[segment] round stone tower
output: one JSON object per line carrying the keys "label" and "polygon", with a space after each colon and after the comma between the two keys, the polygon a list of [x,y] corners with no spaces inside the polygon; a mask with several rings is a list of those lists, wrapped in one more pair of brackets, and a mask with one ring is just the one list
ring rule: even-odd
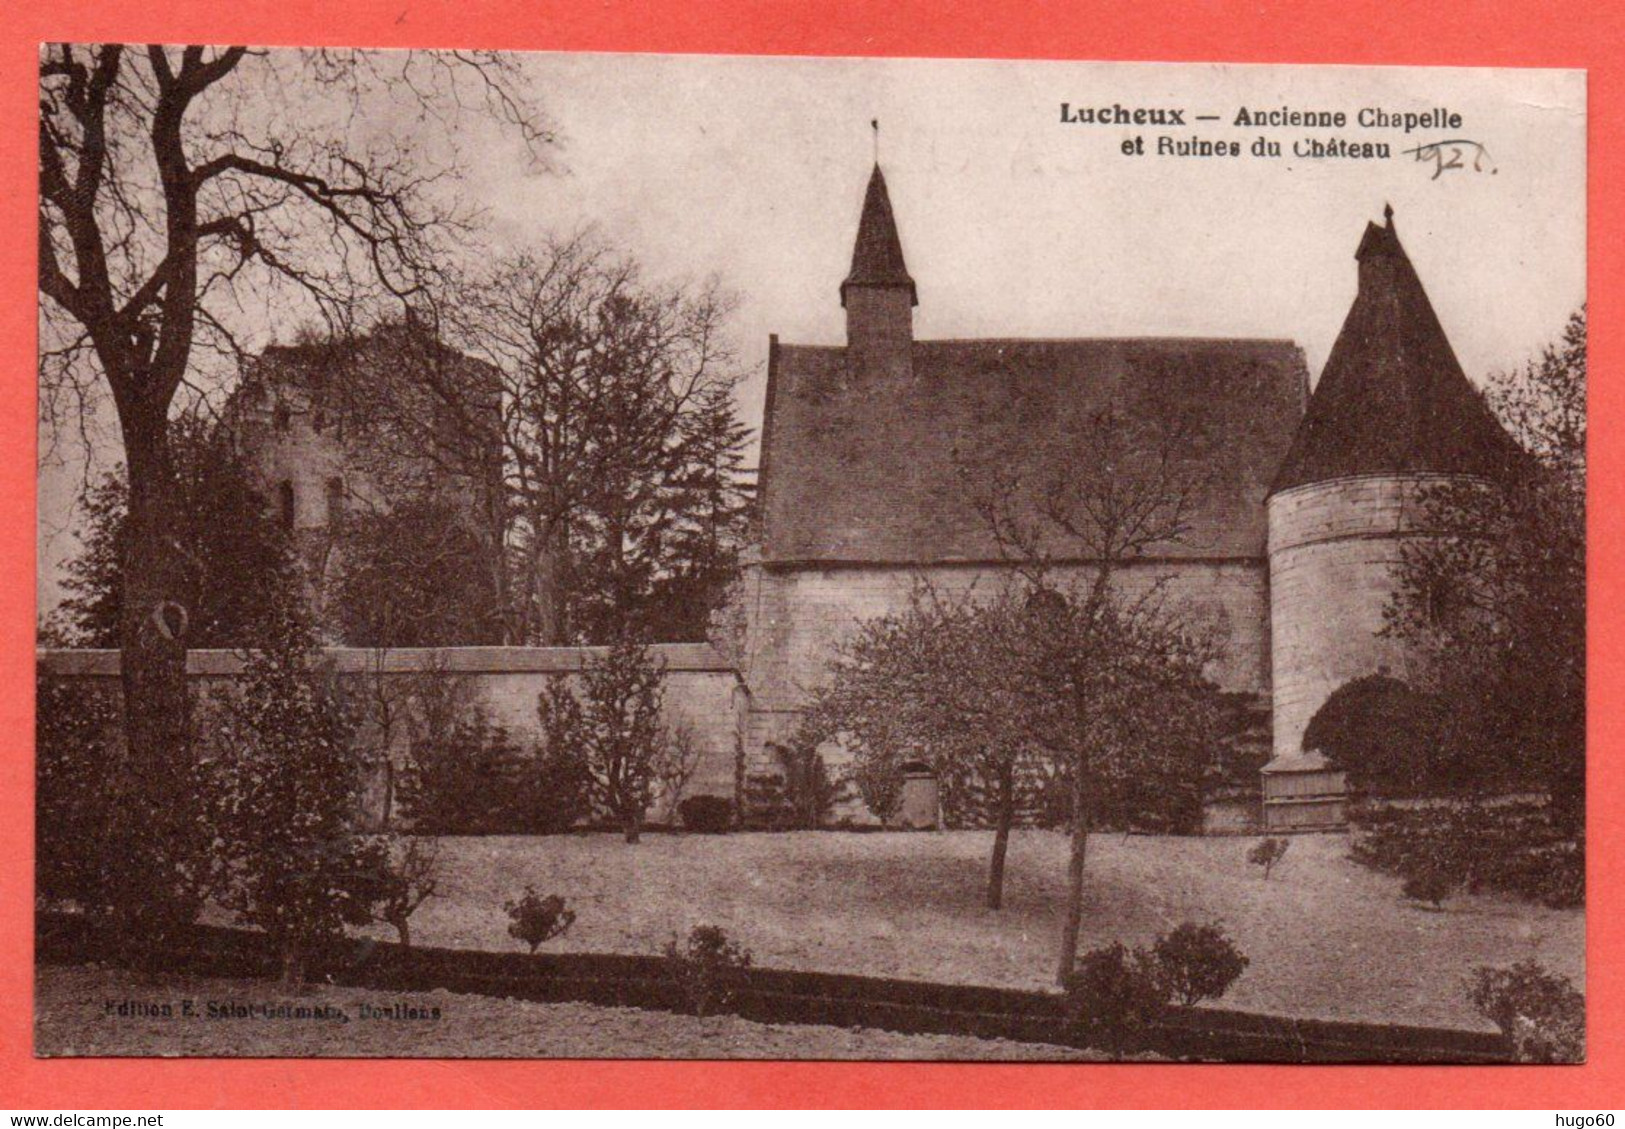
{"label": "round stone tower", "polygon": [[1428,535],[1423,497],[1429,484],[1464,478],[1494,483],[1517,457],[1515,446],[1464,374],[1394,228],[1392,209],[1386,209],[1385,225],[1369,224],[1357,252],[1359,289],[1267,499],[1274,755],[1298,754],[1310,719],[1333,692],[1352,679],[1383,672],[1404,681],[1418,673],[1401,640],[1382,635],[1405,540]]}

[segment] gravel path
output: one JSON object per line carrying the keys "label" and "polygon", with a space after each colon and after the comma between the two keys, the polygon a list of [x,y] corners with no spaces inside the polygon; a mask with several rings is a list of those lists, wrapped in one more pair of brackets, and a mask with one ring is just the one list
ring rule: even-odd
{"label": "gravel path", "polygon": [[[1060,835],[1031,831],[1013,835],[1003,911],[981,905],[991,833],[804,833],[713,836],[650,834],[631,847],[613,835],[444,839],[444,896],[429,901],[413,919],[414,941],[426,945],[504,950],[515,948],[502,906],[529,885],[564,895],[579,916],[571,932],[548,948],[649,954],[698,923],[720,924],[753,951],[757,965],[1029,988],[1050,987],[1064,893],[1066,843]],[[1090,839],[1083,948],[1122,941],[1138,945],[1186,920],[1222,922],[1252,962],[1223,1004],[1267,1013],[1489,1029],[1466,1002],[1462,981],[1475,964],[1508,964],[1528,956],[1584,985],[1584,915],[1493,897],[1455,896],[1438,913],[1402,899],[1399,881],[1348,862],[1346,836],[1298,836],[1268,882],[1244,861],[1251,839],[1100,835]]]}
{"label": "gravel path", "polygon": [[[37,974],[35,1053],[42,1056],[121,1056],[607,1058],[716,1058],[950,1060],[1081,1060],[1095,1056],[1067,1048],[956,1036],[905,1035],[859,1028],[761,1024],[729,1016],[701,1019],[661,1012],[574,1004],[546,1004],[435,991],[417,994],[370,993],[359,989],[319,987],[292,994],[265,982],[146,976],[92,966],[44,966]],[[208,1019],[210,1002],[229,1012],[250,1007],[341,1011],[349,1020],[252,1016]],[[407,1009],[440,1014],[438,1019],[409,1018]],[[363,1018],[364,1005],[389,1018]],[[195,1015],[182,1015],[185,1000],[191,1000]],[[154,1015],[165,1004],[171,1016]]]}

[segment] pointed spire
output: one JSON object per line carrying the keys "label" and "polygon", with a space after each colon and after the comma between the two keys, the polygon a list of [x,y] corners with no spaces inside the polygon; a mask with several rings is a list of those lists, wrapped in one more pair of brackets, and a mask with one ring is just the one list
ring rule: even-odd
{"label": "pointed spire", "polygon": [[911,306],[918,304],[916,287],[905,266],[901,245],[883,173],[877,162],[869,180],[855,243],[850,273],[841,286],[842,306],[846,305],[848,289],[853,287],[908,288]]}
{"label": "pointed spire", "polygon": [[1326,363],[1290,449],[1271,488],[1272,493],[1308,483],[1361,474],[1432,472],[1501,477],[1519,456],[1517,448],[1463,372],[1417,274],[1396,234],[1391,206],[1384,209],[1385,225],[1368,224],[1355,256],[1359,263],[1357,295]]}

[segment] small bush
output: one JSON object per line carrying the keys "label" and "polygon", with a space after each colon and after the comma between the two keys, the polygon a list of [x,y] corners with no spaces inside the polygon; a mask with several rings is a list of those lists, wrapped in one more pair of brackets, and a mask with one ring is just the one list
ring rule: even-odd
{"label": "small bush", "polygon": [[69,680],[41,675],[37,677],[36,774],[36,894],[43,901],[72,901],[89,913],[105,913],[118,899],[118,886],[122,872],[118,802],[123,757],[119,735],[123,714],[117,693]]}
{"label": "small bush", "polygon": [[1262,867],[1265,881],[1269,878],[1274,866],[1278,864],[1287,852],[1290,845],[1290,839],[1265,838],[1253,847],[1247,855],[1247,862]]}
{"label": "small bush", "polygon": [[1403,896],[1412,900],[1431,903],[1435,909],[1440,908],[1443,901],[1456,887],[1457,883],[1446,871],[1437,867],[1427,867],[1407,878],[1402,888]]}
{"label": "small bush", "polygon": [[428,735],[414,742],[409,769],[402,783],[402,805],[414,831],[429,835],[496,834],[553,834],[566,832],[589,812],[588,780],[580,753],[572,747],[520,742],[505,727],[493,723],[478,709],[440,733]]}
{"label": "small bush", "polygon": [[678,812],[685,830],[696,833],[715,834],[725,833],[733,827],[733,803],[725,797],[713,795],[696,795],[682,800],[678,806]]}
{"label": "small bush", "polygon": [[685,945],[679,946],[676,936],[666,944],[664,954],[670,975],[678,986],[692,1014],[702,1017],[727,1009],[733,1003],[744,983],[744,973],[752,963],[752,954],[736,942],[729,939],[725,931],[718,926],[700,925],[692,929]]}
{"label": "small bush", "polygon": [[1224,994],[1250,963],[1219,925],[1198,925],[1187,922],[1157,939],[1152,950],[1159,978],[1173,999],[1187,1007],[1206,999],[1217,999]]}
{"label": "small bush", "polygon": [[1087,1043],[1119,1056],[1137,1038],[1144,1026],[1157,1018],[1168,1003],[1168,989],[1159,975],[1155,959],[1142,950],[1130,950],[1120,942],[1085,953],[1064,985],[1068,1019]]}
{"label": "small bush", "polygon": [[362,896],[372,907],[375,918],[394,927],[403,947],[411,947],[410,918],[424,902],[438,893],[439,874],[438,843],[414,836],[405,838],[403,843],[379,842],[369,854],[363,879]]}
{"label": "small bush", "polygon": [[1585,1059],[1585,1005],[1584,996],[1565,978],[1548,972],[1531,959],[1502,970],[1484,966],[1475,969],[1469,984],[1469,997],[1476,1010],[1496,1025],[1511,1044],[1515,1061],[1530,1063],[1579,1063]]}
{"label": "small bush", "polygon": [[1356,810],[1354,817],[1358,830],[1349,857],[1364,866],[1408,880],[1436,870],[1452,878],[1454,885],[1471,893],[1496,892],[1557,908],[1574,908],[1584,904],[1584,841],[1567,835],[1554,819],[1549,804],[1517,801],[1491,804],[1468,802],[1437,803],[1419,807],[1377,806]]}
{"label": "small bush", "polygon": [[774,831],[815,829],[824,825],[840,795],[840,785],[832,778],[822,757],[811,742],[798,736],[793,745],[770,745],[778,762],[779,772],[753,773],[745,779],[745,794],[748,817],[752,825]]}
{"label": "small bush", "polygon": [[786,795],[782,779],[775,773],[748,773],[744,780],[744,824],[751,829],[778,831],[789,830],[793,825],[793,810]]}
{"label": "small bush", "polygon": [[542,943],[566,932],[576,918],[575,913],[567,908],[564,899],[557,895],[539,896],[534,887],[527,886],[523,897],[517,901],[506,902],[504,907],[510,918],[509,935],[529,946],[530,953],[534,954]]}
{"label": "small bush", "polygon": [[866,756],[857,758],[849,770],[848,777],[868,810],[885,826],[896,816],[901,805],[903,785],[903,775],[894,759],[885,757]]}

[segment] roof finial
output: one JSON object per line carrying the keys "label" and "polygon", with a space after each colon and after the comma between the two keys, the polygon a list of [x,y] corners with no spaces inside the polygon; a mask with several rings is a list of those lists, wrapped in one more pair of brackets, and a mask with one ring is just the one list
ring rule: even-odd
{"label": "roof finial", "polygon": [[1391,203],[1385,203],[1384,213],[1385,221],[1388,227],[1392,228],[1392,224],[1394,213]]}
{"label": "roof finial", "polygon": [[878,118],[871,119],[871,126],[873,133],[873,148],[874,164],[878,166],[879,162],[879,150],[880,130]]}

